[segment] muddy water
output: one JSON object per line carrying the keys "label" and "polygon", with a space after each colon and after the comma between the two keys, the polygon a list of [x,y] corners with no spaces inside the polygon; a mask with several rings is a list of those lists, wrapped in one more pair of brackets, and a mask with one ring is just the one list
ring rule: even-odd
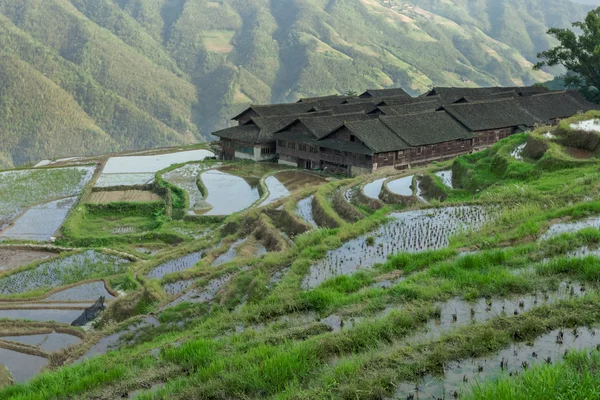
{"label": "muddy water", "polygon": [[54,352],[72,345],[81,343],[81,339],[72,335],[53,332],[49,334],[47,334],[16,336],[8,336],[0,337],[1,340],[25,344],[33,346],[49,352]]}
{"label": "muddy water", "polygon": [[30,355],[0,348],[0,360],[2,360],[2,364],[11,372],[16,382],[20,383],[28,381],[41,371],[48,364],[48,360],[42,357]]}
{"label": "muddy water", "polygon": [[201,178],[208,191],[208,196],[205,200],[214,207],[204,215],[229,215],[233,213],[241,211],[249,207],[260,198],[257,186],[253,187],[248,184],[248,182],[241,177],[223,172],[218,170],[211,170],[201,174]]}
{"label": "muddy water", "polygon": [[191,253],[177,259],[170,260],[160,265],[147,274],[147,278],[159,279],[170,273],[180,272],[188,269],[193,267],[197,263],[201,260],[204,251],[198,251],[200,252]]}
{"label": "muddy water", "polygon": [[595,155],[593,152],[586,150],[578,148],[572,147],[567,147],[566,149],[568,154],[573,157],[579,159],[588,159],[594,157]]}
{"label": "muddy water", "polygon": [[379,199],[379,195],[381,192],[384,181],[388,178],[381,178],[365,185],[363,189],[364,194],[368,197],[375,199]]}
{"label": "muddy water", "polygon": [[418,199],[422,202],[426,204],[430,204],[424,196],[421,183],[421,180],[419,179],[416,184],[416,192],[415,194]]}
{"label": "muddy water", "polygon": [[412,184],[414,176],[408,176],[392,181],[387,184],[388,189],[393,193],[401,196],[405,196],[409,197],[413,195]]}
{"label": "muddy water", "polygon": [[566,222],[557,223],[553,225],[540,237],[540,241],[549,239],[564,233],[574,233],[583,229],[587,228],[591,228],[600,229],[600,217],[595,216],[576,221]]}
{"label": "muddy water", "polygon": [[589,119],[591,120],[582,121],[575,123],[570,124],[570,128],[574,130],[579,130],[591,132],[600,132],[600,119]]}
{"label": "muddy water", "polygon": [[426,376],[418,382],[399,384],[393,399],[408,399],[412,393],[413,399],[454,398],[456,392],[460,393],[469,392],[471,385],[477,385],[482,383],[487,379],[496,378],[504,374],[511,375],[519,373],[535,364],[554,363],[562,360],[566,352],[580,350],[588,350],[595,349],[600,343],[600,329],[577,328],[579,329],[558,329],[541,336],[532,343],[515,343],[492,356],[455,361],[444,366],[444,377]]}
{"label": "muddy water", "polygon": [[70,210],[76,202],[77,197],[72,197],[66,199],[54,201],[33,207],[28,210],[21,216],[8,228],[0,234],[1,239],[23,240],[44,241],[48,241],[61,226]]}
{"label": "muddy water", "polygon": [[[351,274],[361,269],[370,268],[377,263],[385,262],[389,255],[404,252],[416,252],[447,247],[450,236],[462,229],[475,229],[482,225],[488,218],[487,212],[482,207],[469,207],[465,206],[394,213],[390,215],[392,221],[365,235],[349,241],[339,248],[328,252],[325,258],[312,266],[310,272],[303,282],[303,287],[307,289],[314,288],[324,281],[334,276]],[[368,238],[373,238],[373,246],[367,243]]]}
{"label": "muddy water", "polygon": [[284,198],[290,195],[290,192],[283,183],[281,183],[278,178],[274,176],[270,176],[265,179],[265,183],[269,191],[269,195],[267,199],[261,204],[263,206],[271,204],[276,201],[280,199]]}
{"label": "muddy water", "polygon": [[61,323],[70,324],[82,314],[83,310],[67,310],[45,309],[34,310],[28,309],[13,309],[11,310],[0,310],[0,319],[7,319],[14,320],[18,319],[23,320],[27,320],[43,322],[50,322],[52,321]]}
{"label": "muddy water", "polygon": [[187,280],[182,280],[170,283],[164,284],[163,286],[163,290],[168,294],[172,296],[180,293],[184,291],[194,283],[194,279],[191,279]]}
{"label": "muddy water", "polygon": [[52,287],[56,287],[68,282],[72,275],[77,274],[84,275],[91,270],[95,270],[99,272],[104,272],[108,275],[119,273],[124,271],[129,261],[115,256],[109,255],[91,250],[76,254],[64,258],[48,261],[41,264],[38,267],[13,274],[0,279],[0,294],[6,295],[29,292],[34,290]]}
{"label": "muddy water", "polygon": [[299,201],[296,206],[295,210],[295,214],[311,225],[315,228],[319,228],[314,218],[312,208],[312,203],[314,198],[314,194],[308,197]]}
{"label": "muddy water", "polygon": [[453,189],[452,176],[452,170],[445,170],[443,171],[439,171],[434,174],[441,178],[441,180],[444,185],[448,187]]}
{"label": "muddy water", "polygon": [[84,284],[57,292],[47,297],[44,301],[72,301],[95,300],[102,296],[104,296],[106,300],[113,300],[115,297],[108,292],[105,287],[104,282],[99,281]]}

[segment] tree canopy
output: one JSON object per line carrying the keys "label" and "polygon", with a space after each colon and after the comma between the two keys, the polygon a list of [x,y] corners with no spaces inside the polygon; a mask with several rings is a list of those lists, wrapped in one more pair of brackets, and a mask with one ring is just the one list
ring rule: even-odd
{"label": "tree canopy", "polygon": [[551,28],[548,33],[556,38],[560,44],[552,49],[539,53],[538,58],[542,59],[533,68],[538,70],[545,66],[552,66],[563,65],[570,73],[565,78],[565,85],[587,89],[592,86],[600,90],[600,7],[589,12],[584,21],[572,23],[572,27],[580,29],[581,33],[579,34],[570,29]]}

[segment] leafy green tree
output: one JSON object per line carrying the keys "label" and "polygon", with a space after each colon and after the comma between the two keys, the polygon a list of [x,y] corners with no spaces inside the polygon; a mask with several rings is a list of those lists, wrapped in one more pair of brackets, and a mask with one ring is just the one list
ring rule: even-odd
{"label": "leafy green tree", "polygon": [[539,53],[538,58],[542,59],[533,68],[538,70],[545,66],[563,65],[570,73],[565,76],[565,86],[577,87],[587,91],[591,86],[600,90],[600,7],[595,10],[591,10],[583,22],[576,22],[571,25],[581,31],[580,35],[569,29],[551,28],[548,33],[556,38],[560,44],[552,49]]}
{"label": "leafy green tree", "polygon": [[345,95],[348,96],[356,96],[358,95],[356,91],[350,90],[346,92]]}

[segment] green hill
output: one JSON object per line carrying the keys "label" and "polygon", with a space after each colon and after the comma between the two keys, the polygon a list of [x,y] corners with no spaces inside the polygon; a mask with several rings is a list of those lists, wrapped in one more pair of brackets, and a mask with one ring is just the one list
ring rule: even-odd
{"label": "green hill", "polygon": [[[434,85],[476,86],[529,84],[553,79],[549,73],[531,71],[536,53],[554,44],[544,31],[550,26],[565,26],[584,17],[591,5],[577,5],[565,0],[458,0],[451,2],[439,0],[386,1],[374,0],[221,0],[217,1],[153,0],[0,0],[0,42],[2,50],[27,66],[21,71],[42,76],[68,98],[64,103],[77,105],[82,115],[106,141],[86,147],[70,140],[71,131],[60,129],[26,131],[22,114],[6,117],[7,130],[0,135],[13,137],[3,149],[0,166],[17,165],[48,157],[186,143],[209,138],[212,131],[227,125],[229,117],[251,103],[291,101],[303,96],[331,94],[375,88],[401,86],[415,95]],[[61,114],[47,114],[47,125],[61,127]],[[45,102],[62,104],[55,91],[44,92]],[[38,92],[23,92],[20,101],[39,102],[39,98],[27,99]],[[24,147],[23,136],[37,143],[34,149]],[[6,80],[18,79],[18,75],[5,75]]]}

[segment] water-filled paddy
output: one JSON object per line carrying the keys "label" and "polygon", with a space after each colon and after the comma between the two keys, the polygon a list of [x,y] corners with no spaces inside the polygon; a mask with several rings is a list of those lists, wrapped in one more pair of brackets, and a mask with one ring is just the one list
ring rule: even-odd
{"label": "water-filled paddy", "polygon": [[349,274],[385,261],[389,255],[401,252],[416,252],[442,248],[448,246],[449,237],[462,229],[475,229],[481,226],[488,218],[488,213],[481,207],[470,207],[465,206],[395,213],[391,214],[392,221],[381,226],[372,232],[347,242],[340,248],[329,251],[324,259],[313,265],[303,283],[303,288],[314,288],[324,281],[334,276]]}
{"label": "water-filled paddy", "polygon": [[122,191],[108,191],[92,192],[86,202],[97,204],[106,204],[116,202],[160,202],[165,201],[157,194],[148,190],[126,190]]}
{"label": "water-filled paddy", "polygon": [[296,206],[295,211],[296,215],[297,215],[305,221],[307,222],[315,228],[319,228],[314,218],[312,208],[312,203],[314,198],[314,194],[308,197],[299,201]]}
{"label": "water-filled paddy", "polygon": [[51,238],[60,227],[73,206],[76,203],[77,197],[73,197],[65,199],[58,200],[32,207],[21,216],[9,227],[0,233],[0,238],[4,239],[23,240],[46,241],[50,240]]}
{"label": "water-filled paddy", "polygon": [[450,188],[453,188],[452,177],[452,170],[445,170],[443,171],[439,171],[435,173],[441,180],[444,185]]}
{"label": "water-filled paddy", "polygon": [[115,256],[89,250],[88,251],[44,262],[36,267],[0,278],[0,294],[5,295],[17,294],[42,289],[67,285],[93,278],[109,276],[125,272],[129,261]]}
{"label": "water-filled paddy", "polygon": [[5,365],[14,377],[15,381],[19,383],[26,382],[32,378],[42,370],[48,364],[48,360],[42,357],[30,355],[6,349],[0,348],[0,360],[2,360],[2,365]]}
{"label": "water-filled paddy", "polygon": [[95,167],[69,167],[64,168],[20,170],[0,172],[0,230],[4,228],[18,215],[22,213],[29,207],[58,199],[71,197],[79,195],[84,186],[91,178]]}
{"label": "water-filled paddy", "polygon": [[75,320],[84,312],[80,309],[76,310],[38,309],[12,309],[10,310],[0,310],[0,319],[18,320],[16,319],[43,322],[56,322],[70,325]]}
{"label": "water-filled paddy", "polygon": [[102,174],[97,180],[95,186],[98,187],[129,186],[142,185],[150,184],[154,181],[155,177],[155,173],[129,173],[131,174],[123,173],[117,173],[113,174]]}
{"label": "water-filled paddy", "polygon": [[380,194],[384,183],[387,178],[382,178],[377,180],[376,180],[365,185],[363,189],[364,194],[368,197],[375,199],[379,199]]}
{"label": "water-filled paddy", "polygon": [[111,300],[115,298],[106,289],[104,282],[100,281],[83,284],[69,288],[55,293],[47,297],[44,301],[50,301],[54,302],[59,301],[73,301],[96,300],[102,296],[104,296],[106,300]]}
{"label": "water-filled paddy", "polygon": [[574,130],[579,130],[591,132],[600,132],[600,119],[591,119],[589,120],[581,121],[576,123],[572,123],[570,124],[570,128]]}
{"label": "water-filled paddy", "polygon": [[164,284],[163,286],[163,290],[168,294],[172,296],[180,293],[184,291],[194,283],[194,279],[191,279],[187,280],[182,280],[174,282]]}
{"label": "water-filled paddy", "polygon": [[204,215],[227,215],[244,210],[252,205],[260,198],[258,188],[258,186],[251,186],[246,180],[241,177],[218,170],[210,170],[201,174],[201,178],[208,191],[206,202],[214,207]]}
{"label": "water-filled paddy", "polygon": [[[228,251],[220,255],[210,266],[215,267],[222,265],[226,263],[234,260],[238,256],[241,249],[248,241],[248,238],[242,238],[233,243],[228,250]],[[252,256],[257,257],[267,253],[267,249],[262,244],[258,243],[252,243]]]}
{"label": "water-filled paddy", "polygon": [[198,150],[194,150],[170,153],[142,156],[133,156],[113,157],[108,160],[101,174],[114,174],[133,173],[137,174],[142,173],[155,173],[172,165],[194,161],[201,161],[209,157],[214,157],[214,153],[207,150],[202,149]]}
{"label": "water-filled paddy", "polygon": [[265,179],[265,183],[269,191],[269,195],[267,199],[261,205],[268,205],[278,200],[286,197],[290,195],[290,191],[286,187],[285,185],[278,180],[276,176],[270,176]]}
{"label": "water-filled paddy", "polygon": [[392,181],[387,184],[388,189],[393,193],[402,196],[413,196],[412,184],[414,176],[409,176],[398,179]]}
{"label": "water-filled paddy", "polygon": [[202,288],[195,288],[187,292],[183,295],[168,304],[163,308],[172,307],[184,302],[197,303],[211,302],[223,286],[230,281],[234,274],[228,274],[211,280]]}
{"label": "water-filled paddy", "polygon": [[150,272],[146,275],[150,278],[159,279],[170,273],[180,272],[188,269],[192,267],[201,260],[203,255],[203,251],[191,253],[176,259],[167,261],[155,268]]}
{"label": "water-filled paddy", "polygon": [[540,240],[547,240],[558,235],[566,233],[574,233],[583,229],[588,228],[593,228],[597,229],[600,228],[600,217],[595,216],[584,219],[576,221],[564,222],[557,223],[550,226],[548,230],[540,237]]}
{"label": "water-filled paddy", "polygon": [[206,210],[206,203],[197,183],[199,173],[207,169],[209,166],[202,164],[186,164],[186,165],[164,174],[163,177],[166,181],[186,191],[189,197],[190,213],[198,213]]}
{"label": "water-filled paddy", "polygon": [[81,343],[81,340],[77,336],[54,332],[44,334],[11,336],[0,336],[0,340],[24,344],[40,348],[45,351],[52,352],[77,344]]}

